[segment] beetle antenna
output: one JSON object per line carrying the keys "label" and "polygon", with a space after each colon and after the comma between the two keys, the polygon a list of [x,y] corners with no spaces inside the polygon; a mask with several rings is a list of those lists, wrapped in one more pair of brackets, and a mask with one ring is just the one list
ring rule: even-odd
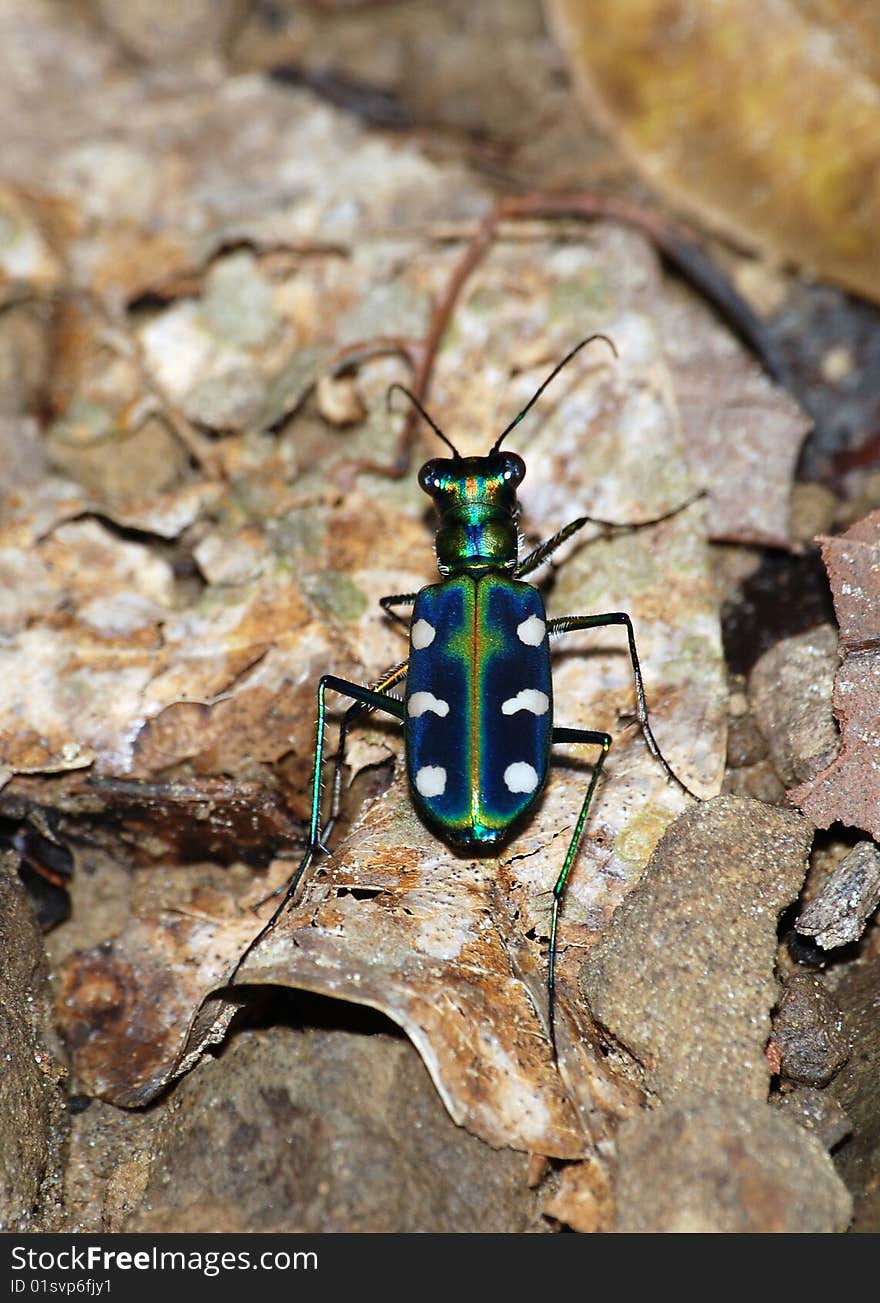
{"label": "beetle antenna", "polygon": [[579,343],[556,365],[525,406],[502,432],[489,452],[496,452],[505,438],[530,410],[544,391],[558,374],[576,355],[585,346],[595,341],[600,340],[606,343],[616,358],[620,357],[612,340],[604,334],[596,333],[584,339]]}
{"label": "beetle antenna", "polygon": [[403,393],[409,400],[442,441],[450,448],[456,459],[461,459],[461,455],[449,439],[424,408],[416,396],[407,388],[398,382],[394,382],[389,387],[386,394],[386,408],[391,411],[390,402],[392,393],[397,390]]}

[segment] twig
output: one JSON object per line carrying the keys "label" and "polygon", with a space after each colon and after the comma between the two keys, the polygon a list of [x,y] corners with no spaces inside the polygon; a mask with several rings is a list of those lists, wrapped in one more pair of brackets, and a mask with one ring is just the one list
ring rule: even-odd
{"label": "twig", "polygon": [[[790,370],[766,326],[703,249],[696,234],[625,198],[589,192],[531,193],[501,197],[475,229],[449,279],[440,301],[434,306],[427,335],[421,347],[401,350],[414,367],[413,393],[424,406],[440,346],[464,286],[489,251],[502,223],[541,219],[592,221],[600,217],[617,221],[643,232],[670,262],[715,307],[741,339],[758,355],[770,376],[792,390]],[[386,466],[365,462],[356,464],[356,470],[369,470],[398,480],[409,471],[419,414],[413,408],[405,418],[392,462]]]}

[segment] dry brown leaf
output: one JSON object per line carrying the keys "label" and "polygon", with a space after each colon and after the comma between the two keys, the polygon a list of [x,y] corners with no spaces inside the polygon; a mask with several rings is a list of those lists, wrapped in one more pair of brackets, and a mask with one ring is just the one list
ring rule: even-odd
{"label": "dry brown leaf", "polygon": [[739,0],[631,0],[620,6],[596,0],[547,0],[546,8],[590,111],[606,126],[655,185],[717,229],[780,260],[793,261],[860,294],[880,298],[876,237],[880,211],[880,145],[876,128],[880,102],[878,29],[869,9],[822,0],[762,0],[746,5]]}
{"label": "dry brown leaf", "polygon": [[[436,221],[476,218],[488,204],[488,197],[460,164],[434,165],[416,145],[369,134],[350,118],[318,103],[309,93],[277,86],[260,76],[227,77],[217,63],[168,69],[161,87],[126,62],[111,36],[86,29],[77,15],[41,0],[11,0],[3,12],[4,76],[0,84],[0,116],[6,125],[2,177],[33,192],[36,212],[51,220],[73,284],[115,303],[170,285],[200,267],[223,246],[248,242],[256,246],[328,251],[338,260],[347,258],[349,242],[391,230],[420,232]],[[35,286],[47,279],[36,254],[26,264]],[[58,203],[66,205],[66,222],[56,221]],[[439,169],[446,184],[436,184]]]}

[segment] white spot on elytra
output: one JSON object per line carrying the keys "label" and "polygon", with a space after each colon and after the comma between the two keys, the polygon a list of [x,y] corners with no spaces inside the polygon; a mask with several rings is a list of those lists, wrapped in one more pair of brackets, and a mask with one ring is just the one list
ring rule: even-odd
{"label": "white spot on elytra", "polygon": [[443,795],[446,789],[447,772],[442,766],[423,766],[417,772],[414,779],[416,788],[423,797],[429,798]]}
{"label": "white spot on elytra", "polygon": [[538,775],[535,769],[530,764],[520,761],[509,765],[504,772],[504,781],[509,791],[513,793],[528,793],[534,791],[538,784]]}
{"label": "white spot on elytra", "polygon": [[444,718],[449,712],[450,707],[448,702],[435,696],[431,693],[426,691],[417,691],[410,696],[408,704],[408,712],[411,717],[418,717],[427,711],[430,711]]}
{"label": "white spot on elytra", "polygon": [[541,691],[532,689],[523,689],[516,696],[504,701],[501,708],[504,715],[512,715],[521,710],[526,710],[537,716],[543,715],[548,711],[550,703],[549,697]]}
{"label": "white spot on elytra", "polygon": [[532,615],[517,626],[517,634],[521,642],[530,646],[539,646],[544,639],[546,631],[546,625],[539,617]]}
{"label": "white spot on elytra", "polygon": [[411,640],[413,649],[420,650],[429,646],[433,642],[436,635],[436,630],[429,622],[423,619],[420,619],[413,624],[411,631]]}

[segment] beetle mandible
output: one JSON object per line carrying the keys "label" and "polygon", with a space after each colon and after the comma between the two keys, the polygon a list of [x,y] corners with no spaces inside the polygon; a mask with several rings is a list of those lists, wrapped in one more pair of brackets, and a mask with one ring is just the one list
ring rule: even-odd
{"label": "beetle mandible", "polygon": [[[439,518],[435,544],[440,582],[411,593],[382,597],[380,606],[399,622],[398,608],[412,607],[408,657],[368,687],[328,674],[320,677],[308,847],[294,873],[272,896],[282,895],[281,903],[236,963],[231,982],[250,953],[273,928],[295,895],[317,852],[331,854],[325,843],[339,812],[346,733],[364,710],[381,710],[402,722],[407,772],[413,804],[427,826],[456,850],[476,854],[490,852],[511,838],[537,803],[547,779],[552,745],[559,743],[592,744],[599,751],[552,896],[547,983],[549,1037],[555,1054],[555,972],[558,925],[565,889],[612,739],[606,732],[553,724],[550,638],[573,631],[618,625],[625,628],[636,693],[636,713],[648,748],[672,782],[697,799],[664,758],[650,726],[633,626],[629,615],[620,611],[547,619],[541,592],[526,580],[569,538],[589,523],[613,527],[616,522],[580,516],[520,559],[517,491],[527,472],[523,458],[500,447],[559,372],[588,344],[602,339],[617,356],[612,340],[596,333],[581,341],[560,361],[484,456],[462,456],[408,388],[394,384],[388,391],[401,390],[453,454],[425,462],[418,475],[419,486],[433,499]],[[343,717],[335,763],[330,816],[321,824],[321,778],[324,761],[326,694],[329,689],[354,701]],[[686,504],[638,525],[659,523],[682,510]],[[406,680],[402,697],[391,691]]]}

